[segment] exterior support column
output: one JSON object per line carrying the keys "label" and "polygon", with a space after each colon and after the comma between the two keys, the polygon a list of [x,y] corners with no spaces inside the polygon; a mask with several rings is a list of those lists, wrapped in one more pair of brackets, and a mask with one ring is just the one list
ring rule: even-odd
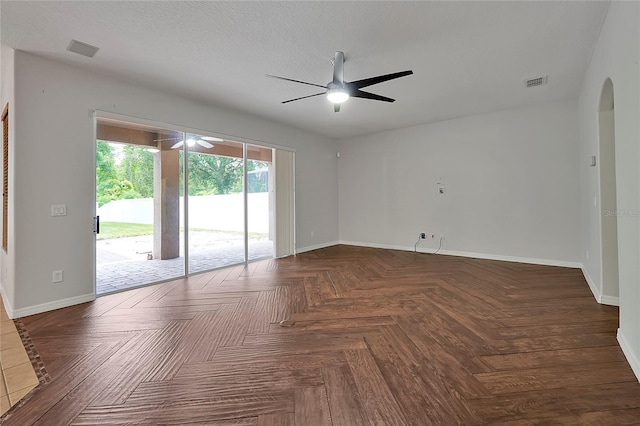
{"label": "exterior support column", "polygon": [[179,150],[164,149],[154,154],[154,234],[153,255],[155,259],[171,259],[179,257],[180,235],[179,228],[180,224],[179,213]]}

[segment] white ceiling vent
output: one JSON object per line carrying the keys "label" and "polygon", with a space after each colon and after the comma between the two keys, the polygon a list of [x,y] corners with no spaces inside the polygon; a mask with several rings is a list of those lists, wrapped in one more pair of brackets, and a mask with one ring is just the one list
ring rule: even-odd
{"label": "white ceiling vent", "polygon": [[525,87],[527,88],[539,86],[547,84],[547,77],[546,75],[544,76],[531,79],[525,80]]}
{"label": "white ceiling vent", "polygon": [[71,41],[67,48],[68,51],[72,52],[91,58],[95,55],[99,48],[76,40],[71,40]]}

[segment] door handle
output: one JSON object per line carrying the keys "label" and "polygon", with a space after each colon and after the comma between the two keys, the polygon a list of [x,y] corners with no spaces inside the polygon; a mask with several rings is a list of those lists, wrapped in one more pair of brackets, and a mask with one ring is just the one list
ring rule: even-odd
{"label": "door handle", "polygon": [[94,233],[99,234],[100,232],[100,220],[99,216],[95,216],[94,219]]}

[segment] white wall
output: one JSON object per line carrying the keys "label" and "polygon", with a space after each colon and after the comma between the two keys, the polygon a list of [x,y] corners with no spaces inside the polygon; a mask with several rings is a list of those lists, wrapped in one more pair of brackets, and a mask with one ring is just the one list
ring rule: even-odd
{"label": "white wall", "polygon": [[585,76],[579,100],[581,155],[580,173],[582,186],[581,209],[583,216],[581,232],[583,236],[580,251],[585,273],[591,283],[596,297],[604,297],[602,285],[601,218],[602,212],[599,187],[599,167],[587,167],[589,156],[598,155],[598,113],[601,90],[607,78],[611,78],[614,90],[615,114],[615,146],[617,211],[623,213],[617,217],[618,231],[618,251],[620,326],[618,336],[621,345],[636,374],[640,378],[640,219],[636,213],[640,210],[640,132],[639,128],[640,116],[640,40],[640,4],[636,2],[612,2]]}
{"label": "white wall", "polygon": [[[339,178],[340,241],[379,246],[412,249],[419,232],[444,235],[443,252],[574,266],[578,260],[579,227],[578,134],[576,101],[567,101],[457,119],[340,141]],[[421,243],[419,247],[433,251],[439,245],[437,239]],[[438,181],[444,182],[446,195],[437,195]]]}
{"label": "white wall", "polygon": [[[15,103],[14,88],[15,76],[14,51],[3,45],[0,45],[0,113],[4,108],[9,103],[9,170],[15,170],[15,154],[14,150],[15,144]],[[6,308],[9,301],[13,300],[14,294],[13,286],[7,284],[14,282],[15,249],[16,243],[14,236],[14,221],[15,217],[14,204],[10,202],[8,212],[8,251],[0,250],[0,289]],[[14,179],[9,179],[8,186],[10,197],[15,197],[15,184]],[[0,209],[0,225],[2,222],[2,209]],[[3,167],[2,162],[0,159],[0,167]]]}
{"label": "white wall", "polygon": [[[2,283],[16,316],[20,316],[93,298],[92,217],[94,208],[94,155],[93,122],[89,111],[96,109],[258,141],[296,148],[296,175],[297,243],[299,247],[331,243],[337,240],[337,161],[335,157],[336,143],[332,140],[241,113],[205,105],[187,99],[113,79],[16,50],[15,55],[16,78],[15,83],[15,154],[14,181],[20,195],[15,198],[15,278]],[[66,204],[68,215],[63,217],[50,217],[50,204]],[[64,283],[51,284],[52,270],[64,269]],[[313,229],[315,237],[309,237]]]}

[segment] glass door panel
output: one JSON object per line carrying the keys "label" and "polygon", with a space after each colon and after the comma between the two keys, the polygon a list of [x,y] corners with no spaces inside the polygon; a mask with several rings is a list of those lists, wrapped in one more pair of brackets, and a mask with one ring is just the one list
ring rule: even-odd
{"label": "glass door panel", "polygon": [[180,170],[177,151],[170,148],[183,139],[183,133],[110,120],[99,119],[97,125],[96,156],[96,209],[99,220],[99,231],[96,235],[96,293],[100,295],[179,277],[184,275],[184,260],[180,248],[180,235],[181,221],[179,213],[179,190],[182,171]]}
{"label": "glass door panel", "polygon": [[272,149],[247,144],[247,202],[248,224],[248,261],[273,257],[274,222],[275,196],[273,181],[274,174],[272,156]]}
{"label": "glass door panel", "polygon": [[244,210],[243,179],[243,147],[241,143],[195,134],[186,134],[186,140],[188,155],[188,199],[187,203],[188,219],[188,269],[190,274],[227,266],[244,262]]}

